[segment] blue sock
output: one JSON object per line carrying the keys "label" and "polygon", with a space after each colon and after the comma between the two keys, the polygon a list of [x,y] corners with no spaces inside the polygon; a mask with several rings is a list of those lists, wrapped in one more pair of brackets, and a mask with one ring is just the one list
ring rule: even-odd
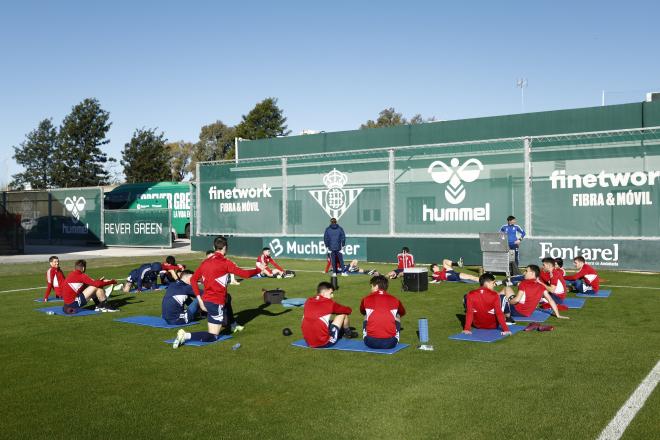
{"label": "blue sock", "polygon": [[193,332],[192,331],[190,340],[194,340],[204,342],[213,342],[217,340],[218,336],[207,332],[201,332]]}

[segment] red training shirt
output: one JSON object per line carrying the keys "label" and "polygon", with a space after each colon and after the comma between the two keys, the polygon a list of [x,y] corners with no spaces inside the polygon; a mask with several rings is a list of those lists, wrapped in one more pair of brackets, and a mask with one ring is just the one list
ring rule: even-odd
{"label": "red training shirt", "polygon": [[202,296],[203,301],[220,305],[224,305],[226,300],[227,290],[226,286],[229,280],[229,274],[234,274],[244,278],[249,278],[262,272],[257,268],[250,270],[241,269],[219,252],[216,252],[203,261],[191,278],[190,283],[196,296],[200,296],[198,281],[202,278],[204,287],[204,292]]}
{"label": "red training shirt", "polygon": [[269,274],[273,274],[269,267],[272,264],[274,268],[275,268],[283,272],[284,270],[283,268],[279,266],[271,256],[267,256],[262,254],[257,258],[257,262],[258,262],[262,263],[265,267],[265,272]]}
{"label": "red training shirt", "polygon": [[414,267],[415,266],[414,262],[414,258],[412,254],[408,253],[401,253],[397,255],[398,267],[398,269],[402,269]]}
{"label": "red training shirt", "polygon": [[593,290],[598,291],[600,279],[598,274],[593,267],[587,264],[584,264],[580,271],[573,275],[565,276],[564,280],[573,280],[584,279],[585,283],[593,288]]}
{"label": "red training shirt", "polygon": [[86,287],[91,286],[101,288],[111,284],[115,284],[116,280],[95,280],[91,278],[83,272],[79,270],[74,270],[68,274],[63,283],[62,294],[65,304],[70,304],[74,302],[78,294],[82,292]]}
{"label": "red training shirt", "polygon": [[330,338],[328,326],[329,327],[331,315],[336,314],[344,314],[348,315],[352,313],[352,308],[336,303],[333,299],[319,295],[310,298],[305,302],[301,327],[304,339],[310,347],[321,347],[327,344]]}
{"label": "red training shirt", "polygon": [[54,290],[57,297],[62,297],[62,287],[65,281],[65,277],[63,271],[58,267],[50,267],[47,272],[46,276],[47,280],[47,289],[43,298],[46,299],[49,297],[51,290],[55,289]]}
{"label": "red training shirt", "polygon": [[475,328],[484,329],[496,329],[498,324],[503,331],[509,331],[501,306],[500,298],[498,293],[483,286],[479,288],[469,292],[466,297],[466,318],[464,330],[470,330],[473,324]]}
{"label": "red training shirt", "polygon": [[518,288],[519,291],[523,291],[524,293],[520,301],[516,304],[514,306],[517,312],[523,316],[529,317],[537,307],[540,301],[543,297],[546,290],[546,286],[536,280],[531,280],[525,279],[519,283]]}
{"label": "red training shirt", "polygon": [[402,303],[395,297],[384,291],[375,291],[363,298],[360,305],[360,312],[365,316],[366,324],[364,332],[364,336],[382,339],[386,339],[399,336],[396,327],[396,315],[404,316],[406,312]]}

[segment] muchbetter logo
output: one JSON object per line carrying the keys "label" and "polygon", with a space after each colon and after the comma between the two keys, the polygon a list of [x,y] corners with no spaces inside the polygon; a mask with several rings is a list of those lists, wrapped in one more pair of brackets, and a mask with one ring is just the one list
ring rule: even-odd
{"label": "muchbetter logo", "polygon": [[83,197],[71,196],[73,197],[67,197],[64,201],[64,205],[67,211],[70,212],[76,223],[80,220],[80,214],[84,211],[86,204],[86,199]]}
{"label": "muchbetter logo", "polygon": [[477,180],[483,168],[482,163],[478,160],[473,158],[469,159],[459,166],[460,161],[456,158],[452,158],[450,162],[451,166],[447,166],[443,161],[435,161],[429,166],[428,171],[434,181],[441,184],[447,183],[444,194],[447,201],[451,204],[459,204],[466,198],[466,190],[462,182],[468,183]]}
{"label": "muchbetter logo", "polygon": [[283,253],[284,249],[283,245],[279,239],[276,238],[271,241],[270,240],[269,246],[273,253],[275,257],[279,256]]}
{"label": "muchbetter logo", "polygon": [[347,175],[333,168],[334,169],[323,177],[323,182],[328,189],[322,190],[310,190],[309,192],[330,217],[338,219],[344,214],[357,198],[363,190],[363,188],[351,188],[343,189],[348,180]]}

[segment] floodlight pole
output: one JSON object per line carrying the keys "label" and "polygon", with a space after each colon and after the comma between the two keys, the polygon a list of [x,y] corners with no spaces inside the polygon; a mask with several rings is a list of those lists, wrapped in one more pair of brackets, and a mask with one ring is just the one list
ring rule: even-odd
{"label": "floodlight pole", "polygon": [[524,114],[525,109],[524,98],[524,89],[528,86],[528,82],[526,78],[521,78],[516,81],[516,86],[520,88],[521,90],[521,105],[522,111]]}

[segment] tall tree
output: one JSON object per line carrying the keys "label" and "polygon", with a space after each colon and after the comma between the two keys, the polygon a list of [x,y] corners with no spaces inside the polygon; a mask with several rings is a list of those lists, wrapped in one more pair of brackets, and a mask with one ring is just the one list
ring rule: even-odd
{"label": "tall tree", "polygon": [[121,164],[123,165],[127,183],[148,182],[168,181],[172,178],[171,165],[170,163],[172,158],[170,149],[165,146],[167,140],[164,136],[164,133],[157,134],[155,129],[146,129],[136,129],[130,141],[126,143],[122,152],[122,157]]}
{"label": "tall tree", "polygon": [[286,122],[287,118],[283,116],[283,111],[278,107],[276,98],[267,98],[260,102],[246,115],[242,115],[242,120],[236,127],[236,133],[238,137],[245,139],[254,139],[271,138],[279,136],[287,136],[291,131],[287,129]]}
{"label": "tall tree", "polygon": [[51,119],[44,119],[39,124],[37,128],[26,135],[25,141],[21,143],[19,147],[14,146],[14,158],[18,164],[24,168],[24,171],[12,176],[13,180],[10,185],[13,189],[23,189],[28,185],[33,189],[45,189],[53,187],[53,156],[58,147],[58,136],[57,129],[52,123]]}
{"label": "tall tree", "polygon": [[94,98],[88,98],[73,107],[71,112],[64,119],[59,132],[60,147],[54,155],[55,162],[53,180],[53,185],[61,187],[72,187],[102,185],[108,181],[108,173],[104,167],[108,161],[108,156],[99,148],[109,143],[106,136],[111,126],[109,120],[110,114],[101,108],[99,101]]}
{"label": "tall tree", "polygon": [[164,146],[170,151],[171,159],[170,161],[171,177],[173,181],[183,181],[190,172],[190,166],[195,145],[190,142],[181,141],[168,143]]}
{"label": "tall tree", "polygon": [[236,134],[236,127],[230,127],[218,120],[201,128],[198,141],[194,146],[190,163],[187,170],[195,176],[196,166],[197,162],[222,160],[232,156],[234,141]]}
{"label": "tall tree", "polygon": [[397,112],[392,106],[381,111],[376,121],[370,120],[360,126],[360,129],[374,128],[385,127],[389,127],[408,124],[413,125],[435,121],[435,117],[423,118],[421,114],[416,114],[409,120],[404,117],[402,113]]}

